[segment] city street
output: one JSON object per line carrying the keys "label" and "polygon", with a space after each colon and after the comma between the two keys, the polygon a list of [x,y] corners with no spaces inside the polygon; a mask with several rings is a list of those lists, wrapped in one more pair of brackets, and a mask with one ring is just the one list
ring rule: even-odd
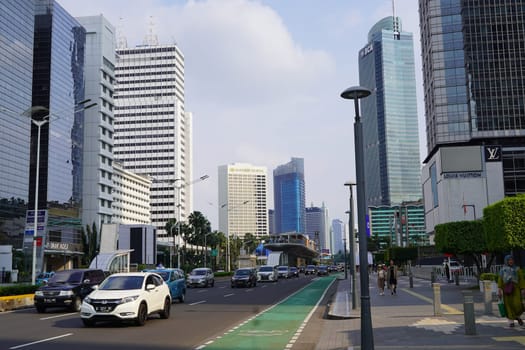
{"label": "city street", "polygon": [[188,289],[185,304],[173,303],[171,317],[167,320],[162,320],[153,315],[142,328],[129,325],[101,324],[94,328],[84,328],[78,314],[60,309],[52,309],[43,314],[38,314],[34,308],[23,309],[11,312],[0,313],[0,342],[4,349],[101,349],[125,348],[130,349],[189,349],[196,348],[208,341],[222,335],[232,328],[281,301],[310,283],[314,277],[302,277],[300,278],[281,280],[276,283],[258,283],[255,288],[230,288],[229,279],[217,280],[214,288],[196,288]]}

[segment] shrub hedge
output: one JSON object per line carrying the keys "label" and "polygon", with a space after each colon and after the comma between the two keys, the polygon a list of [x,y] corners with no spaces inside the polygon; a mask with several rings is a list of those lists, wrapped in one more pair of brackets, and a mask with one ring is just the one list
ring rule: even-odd
{"label": "shrub hedge", "polygon": [[11,296],[15,295],[32,294],[35,292],[38,287],[37,285],[23,284],[19,284],[21,285],[4,286],[0,287],[0,296]]}

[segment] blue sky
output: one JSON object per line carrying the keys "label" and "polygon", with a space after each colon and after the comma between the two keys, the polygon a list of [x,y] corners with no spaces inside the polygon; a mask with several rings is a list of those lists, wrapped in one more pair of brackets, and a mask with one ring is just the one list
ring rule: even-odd
{"label": "blue sky", "polygon": [[[57,0],[60,4],[74,16],[104,15],[126,38],[129,48],[142,43],[151,22],[161,44],[177,43],[185,56],[186,110],[193,112],[194,140],[194,178],[207,174],[211,177],[194,185],[194,209],[203,212],[211,222],[214,229],[218,228],[217,215],[217,173],[219,165],[240,162],[267,167],[269,183],[269,208],[273,208],[272,172],[275,167],[290,161],[291,156],[305,159],[306,205],[327,206],[330,218],[347,221],[348,191],[343,182],[355,180],[353,134],[353,103],[338,97],[343,90],[359,83],[357,55],[359,50],[366,45],[368,31],[377,21],[392,14],[392,0],[269,0],[261,1],[239,0],[164,1],[146,0]],[[421,157],[426,157],[419,35],[418,0],[397,0],[394,13],[402,18],[403,30],[414,33]]]}

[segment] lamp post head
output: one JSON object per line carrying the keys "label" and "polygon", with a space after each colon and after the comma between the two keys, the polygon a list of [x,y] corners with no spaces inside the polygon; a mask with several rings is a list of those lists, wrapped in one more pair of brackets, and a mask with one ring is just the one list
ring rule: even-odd
{"label": "lamp post head", "polygon": [[340,96],[345,99],[358,99],[363,98],[369,96],[372,92],[371,90],[365,87],[358,86],[354,86],[348,88],[342,92]]}

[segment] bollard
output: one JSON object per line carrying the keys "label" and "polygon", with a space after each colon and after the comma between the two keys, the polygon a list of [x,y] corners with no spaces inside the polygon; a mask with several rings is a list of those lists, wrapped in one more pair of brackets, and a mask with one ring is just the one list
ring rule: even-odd
{"label": "bollard", "polygon": [[409,273],[409,287],[412,288],[413,288],[413,275],[411,270]]}
{"label": "bollard", "polygon": [[459,272],[457,271],[455,271],[454,274],[455,285],[458,286],[459,286]]}
{"label": "bollard", "polygon": [[433,269],[431,272],[431,277],[430,275],[431,279],[431,284],[434,284],[436,280],[435,272]]}
{"label": "bollard", "polygon": [[484,314],[487,315],[492,315],[493,313],[492,298],[492,281],[490,281],[484,280],[485,281],[482,281],[483,285],[484,305],[485,306],[484,310]]}
{"label": "bollard", "polygon": [[474,305],[473,296],[471,291],[463,291],[464,303],[464,311],[465,333],[467,335],[476,335],[476,329],[474,309]]}
{"label": "bollard", "polygon": [[441,285],[438,283],[434,283],[432,284],[433,290],[433,300],[434,312],[434,316],[440,316],[442,315],[441,310],[441,296],[440,289]]}

